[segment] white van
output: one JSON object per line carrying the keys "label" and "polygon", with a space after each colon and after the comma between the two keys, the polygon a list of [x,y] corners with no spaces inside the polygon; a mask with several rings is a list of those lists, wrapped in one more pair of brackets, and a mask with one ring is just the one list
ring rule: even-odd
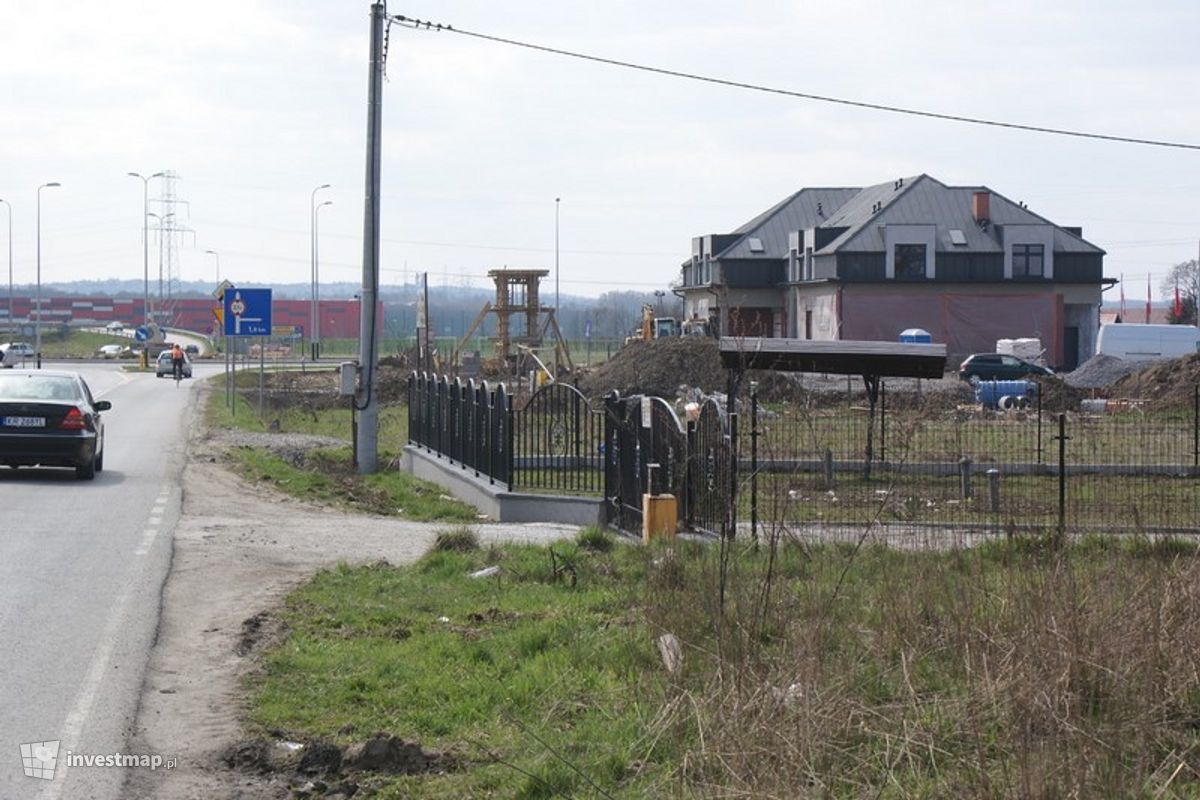
{"label": "white van", "polygon": [[1097,345],[1097,353],[1129,360],[1143,360],[1177,358],[1200,351],[1200,328],[1184,325],[1140,324],[1121,323],[1101,325]]}

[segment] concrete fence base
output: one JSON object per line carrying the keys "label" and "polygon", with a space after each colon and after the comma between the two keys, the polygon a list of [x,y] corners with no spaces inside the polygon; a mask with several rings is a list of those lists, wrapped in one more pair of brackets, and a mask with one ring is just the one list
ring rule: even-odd
{"label": "concrete fence base", "polygon": [[504,522],[548,522],[587,526],[604,525],[603,504],[599,498],[593,498],[509,492],[505,486],[489,483],[488,478],[478,477],[461,465],[411,446],[405,446],[401,460],[401,469],[417,477],[437,484],[458,499],[475,507],[493,521]]}

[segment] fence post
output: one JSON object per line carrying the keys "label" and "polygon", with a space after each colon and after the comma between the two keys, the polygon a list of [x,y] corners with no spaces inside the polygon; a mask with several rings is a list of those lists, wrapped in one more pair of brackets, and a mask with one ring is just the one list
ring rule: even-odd
{"label": "fence post", "polygon": [[834,472],[833,457],[831,449],[827,447],[823,457],[823,470],[825,489],[832,490],[834,483]]}
{"label": "fence post", "polygon": [[880,381],[880,462],[886,462],[886,421],[887,417],[886,392],[886,382]]}
{"label": "fence post", "polygon": [[1058,522],[1055,546],[1061,548],[1065,542],[1066,520],[1065,492],[1066,470],[1066,443],[1067,439],[1066,432],[1066,414],[1061,412],[1058,416],[1058,439],[1059,443],[1058,466]]}
{"label": "fence post", "polygon": [[959,462],[960,494],[961,499],[968,500],[972,498],[971,472],[972,462],[968,456],[962,456]]}
{"label": "fence post", "polygon": [[986,471],[989,491],[990,511],[997,514],[1000,510],[1000,470],[993,468]]}
{"label": "fence post", "polygon": [[507,431],[508,438],[507,447],[508,470],[507,473],[507,490],[512,493],[514,485],[515,458],[514,453],[514,404],[510,398],[507,404],[507,416],[508,420]]}
{"label": "fence post", "polygon": [[695,482],[698,478],[696,443],[697,435],[697,421],[692,419],[686,419],[686,430],[687,456],[685,462],[684,485],[685,526],[690,530],[694,529],[695,521],[695,511],[694,507],[696,492]]}
{"label": "fence post", "polygon": [[758,404],[757,391],[758,385],[756,381],[750,381],[751,417],[751,506],[750,510],[751,516],[751,533],[752,541],[757,545],[758,539],[757,534],[758,518],[757,499],[758,501],[757,484],[758,460]]}
{"label": "fence post", "polygon": [[[730,460],[729,513],[729,527],[727,535],[730,539],[736,539],[738,466],[739,453],[738,440],[738,414],[735,410],[729,414],[731,450]],[[736,398],[730,397],[730,408],[736,408]]]}
{"label": "fence post", "polygon": [[494,485],[495,481],[494,453],[496,444],[495,423],[495,390],[491,390],[487,395],[487,425],[486,429],[487,451],[487,472],[490,485]]}
{"label": "fence post", "polygon": [[1043,462],[1042,443],[1042,387],[1040,381],[1037,384],[1037,398],[1036,402],[1037,406],[1037,462],[1040,466]]}

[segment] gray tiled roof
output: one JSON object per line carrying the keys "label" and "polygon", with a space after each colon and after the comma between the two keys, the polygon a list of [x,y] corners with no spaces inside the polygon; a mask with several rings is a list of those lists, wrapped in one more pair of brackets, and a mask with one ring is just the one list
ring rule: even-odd
{"label": "gray tiled roof", "polygon": [[[778,259],[787,258],[789,233],[816,227],[846,228],[845,232],[822,248],[821,253],[868,251],[876,253],[885,249],[881,226],[889,224],[935,224],[937,229],[936,240],[938,251],[997,252],[1001,250],[995,226],[1022,224],[1055,224],[985,187],[950,187],[927,175],[903,178],[900,185],[890,182],[862,188],[806,188],[788,197],[733,231],[739,238],[714,257],[722,259],[762,258]],[[1054,248],[1056,252],[1103,253],[1101,249],[1055,225]],[[972,196],[977,191],[989,191],[991,225],[985,230],[975,223],[971,212]],[[967,245],[953,246],[949,232],[953,229],[962,231]],[[763,252],[751,252],[749,242],[752,237],[762,240]]]}
{"label": "gray tiled roof", "polygon": [[[732,232],[743,235],[716,256],[721,259],[752,258],[781,259],[787,257],[789,234],[795,231],[819,226],[861,190],[856,188],[806,188],[792,195]],[[751,253],[748,240],[752,237],[759,238],[763,244],[763,253]]]}

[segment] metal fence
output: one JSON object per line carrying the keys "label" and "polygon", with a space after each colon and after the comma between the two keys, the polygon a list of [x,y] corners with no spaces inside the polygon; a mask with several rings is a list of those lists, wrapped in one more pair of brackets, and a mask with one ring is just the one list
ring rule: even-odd
{"label": "metal fence", "polygon": [[411,443],[444,457],[479,477],[485,477],[493,484],[505,484],[509,490],[513,490],[513,409],[507,389],[501,382],[492,387],[485,380],[477,385],[473,379],[466,381],[413,372],[408,381],[409,438]]}
{"label": "metal fence", "polygon": [[883,388],[875,409],[862,397],[830,404],[810,394],[787,403],[760,403],[754,393],[738,402],[733,414],[710,398],[691,410],[690,419],[681,422],[671,404],[659,398],[611,396],[593,404],[572,386],[551,384],[516,402],[506,387],[412,373],[408,388],[409,441],[512,490],[601,496],[611,524],[626,531],[640,531],[643,494],[674,493],[681,527],[720,536],[735,530],[755,536],[767,526],[821,536],[845,530],[1018,532],[1022,531],[1200,533],[1200,388],[1187,406],[1156,412],[1118,401],[1098,412],[1061,411],[1051,403],[1001,411]]}
{"label": "metal fence", "polygon": [[1124,402],[1098,403],[1094,412],[1050,412],[1036,403],[1028,409],[1001,411],[972,406],[947,407],[912,395],[891,394],[874,415],[865,406],[759,406],[751,397],[749,460],[742,477],[744,488],[739,501],[745,515],[801,532],[825,533],[849,526],[901,531],[946,530],[1180,533],[1200,533],[1200,392],[1196,390],[1190,407],[1154,412]]}

